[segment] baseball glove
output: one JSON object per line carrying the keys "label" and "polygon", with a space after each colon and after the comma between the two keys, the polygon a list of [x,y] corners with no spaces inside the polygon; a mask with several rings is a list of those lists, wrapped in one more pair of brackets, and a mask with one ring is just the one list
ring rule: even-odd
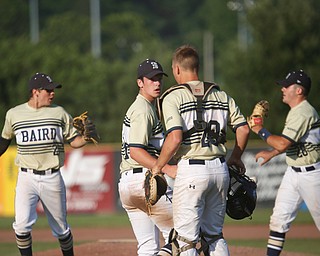
{"label": "baseball glove", "polygon": [[78,116],[73,118],[73,126],[78,130],[79,134],[83,136],[84,139],[89,142],[93,142],[93,143],[97,144],[100,139],[100,137],[93,122],[92,121],[88,116],[87,114],[88,112],[87,111]]}
{"label": "baseball glove", "polygon": [[251,128],[258,125],[263,125],[264,117],[266,117],[268,116],[269,108],[269,102],[265,100],[260,100],[255,106],[251,115],[247,119],[248,124],[250,128]]}
{"label": "baseball glove", "polygon": [[148,170],[145,175],[144,188],[145,192],[146,204],[150,207],[156,204],[161,197],[161,196],[165,194],[167,189],[167,182],[163,174],[153,174],[151,170]]}

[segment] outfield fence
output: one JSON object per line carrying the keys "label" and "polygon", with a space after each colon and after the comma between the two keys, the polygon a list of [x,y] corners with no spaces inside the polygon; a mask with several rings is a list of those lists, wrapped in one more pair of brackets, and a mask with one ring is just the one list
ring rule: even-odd
{"label": "outfield fence", "polygon": [[[122,211],[118,195],[117,185],[119,178],[119,166],[121,159],[119,145],[89,145],[80,149],[66,148],[66,156],[65,165],[61,170],[67,189],[68,213],[94,213]],[[256,180],[258,185],[257,191],[258,203],[262,204],[270,205],[274,200],[283,175],[286,169],[285,158],[284,154],[277,156],[268,163],[263,166],[259,166],[255,159],[255,154],[259,151],[267,148],[258,147],[252,148],[248,147],[242,158],[246,166],[247,170],[246,174]],[[14,191],[18,170],[14,163],[16,147],[11,145],[8,150],[0,159],[0,216],[13,216],[14,212]],[[43,210],[39,204],[38,210],[41,214]]]}

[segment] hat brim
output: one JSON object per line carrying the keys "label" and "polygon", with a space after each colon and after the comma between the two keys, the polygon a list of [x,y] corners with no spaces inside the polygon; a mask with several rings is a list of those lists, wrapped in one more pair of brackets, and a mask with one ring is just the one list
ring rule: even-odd
{"label": "hat brim", "polygon": [[144,76],[147,77],[149,79],[150,79],[159,74],[166,75],[164,76],[168,77],[168,75],[162,71],[156,70],[154,71],[153,71],[150,73]]}
{"label": "hat brim", "polygon": [[52,90],[57,88],[61,88],[63,86],[61,84],[57,84],[51,83],[52,84],[48,84],[47,86],[41,88],[46,89]]}
{"label": "hat brim", "polygon": [[276,83],[281,86],[284,87],[288,87],[293,84],[291,81],[285,80],[279,80],[281,81],[277,81]]}

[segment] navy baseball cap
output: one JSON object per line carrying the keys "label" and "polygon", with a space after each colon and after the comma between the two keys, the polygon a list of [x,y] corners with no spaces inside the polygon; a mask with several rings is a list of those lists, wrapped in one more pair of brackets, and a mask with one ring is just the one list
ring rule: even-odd
{"label": "navy baseball cap", "polygon": [[150,79],[155,76],[159,74],[161,74],[167,76],[169,76],[165,73],[164,72],[162,66],[156,61],[151,59],[147,59],[140,64],[139,64],[137,72],[137,78],[139,78],[146,77]]}
{"label": "navy baseball cap", "polygon": [[47,89],[52,90],[56,88],[61,88],[62,86],[62,85],[58,83],[54,83],[51,77],[50,76],[43,73],[36,73],[34,76],[33,75],[29,81],[29,88],[30,90],[35,89]]}
{"label": "navy baseball cap", "polygon": [[309,93],[311,86],[311,80],[309,76],[302,70],[298,70],[300,71],[293,71],[287,74],[287,75],[284,80],[277,81],[277,84],[284,87],[288,87],[293,84],[297,84],[303,86]]}

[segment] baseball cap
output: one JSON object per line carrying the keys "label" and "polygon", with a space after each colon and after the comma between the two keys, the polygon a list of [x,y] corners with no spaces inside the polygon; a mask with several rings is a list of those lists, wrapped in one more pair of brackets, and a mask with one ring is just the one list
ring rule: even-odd
{"label": "baseball cap", "polygon": [[309,93],[311,86],[311,80],[309,76],[302,70],[298,70],[300,71],[293,71],[287,74],[287,75],[284,80],[277,81],[277,84],[284,87],[288,87],[293,84],[297,84],[303,86]]}
{"label": "baseball cap", "polygon": [[60,84],[54,83],[52,79],[49,75],[42,73],[36,73],[34,76],[33,75],[29,81],[29,88],[30,90],[35,89],[39,89],[39,88],[52,90],[56,88],[60,88],[63,86]]}
{"label": "baseball cap", "polygon": [[156,75],[161,74],[168,76],[167,74],[163,72],[162,66],[156,61],[151,59],[147,59],[140,64],[139,64],[137,72],[137,78],[139,78],[146,77],[150,79]]}

